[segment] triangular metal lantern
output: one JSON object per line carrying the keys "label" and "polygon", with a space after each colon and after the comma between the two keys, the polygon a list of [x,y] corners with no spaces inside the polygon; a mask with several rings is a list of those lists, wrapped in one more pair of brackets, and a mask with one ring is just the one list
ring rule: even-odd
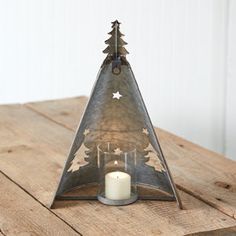
{"label": "triangular metal lantern", "polygon": [[99,199],[103,204],[116,205],[125,205],[133,202],[138,199],[161,200],[176,201],[181,209],[182,207],[181,201],[164,157],[159,143],[146,108],[133,73],[131,67],[126,58],[127,51],[123,46],[127,44],[121,37],[124,35],[119,31],[120,24],[117,20],[112,23],[111,37],[104,42],[108,45],[104,52],[108,54],[104,61],[98,74],[98,77],[77,131],[66,162],[52,205],[55,200],[80,200]]}

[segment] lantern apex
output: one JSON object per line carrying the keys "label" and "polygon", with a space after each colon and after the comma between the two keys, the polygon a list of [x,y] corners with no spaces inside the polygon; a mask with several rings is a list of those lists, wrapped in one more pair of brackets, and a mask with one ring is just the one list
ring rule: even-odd
{"label": "lantern apex", "polygon": [[112,58],[125,57],[129,52],[123,46],[128,44],[120,37],[122,37],[125,35],[120,32],[120,25],[121,23],[117,20],[116,20],[112,22],[112,31],[107,34],[109,34],[112,36],[104,42],[109,45],[102,51],[109,56],[114,57]]}

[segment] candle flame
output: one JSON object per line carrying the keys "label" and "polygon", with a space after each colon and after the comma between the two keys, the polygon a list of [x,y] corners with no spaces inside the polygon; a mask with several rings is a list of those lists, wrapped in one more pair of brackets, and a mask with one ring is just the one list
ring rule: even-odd
{"label": "candle flame", "polygon": [[118,161],[116,159],[114,162],[115,165],[118,165]]}

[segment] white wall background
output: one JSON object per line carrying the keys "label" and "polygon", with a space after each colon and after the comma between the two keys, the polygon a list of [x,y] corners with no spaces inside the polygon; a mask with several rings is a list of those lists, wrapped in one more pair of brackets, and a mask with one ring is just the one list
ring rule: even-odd
{"label": "white wall background", "polygon": [[122,22],[121,31],[126,35],[124,39],[128,42],[127,48],[130,53],[128,57],[139,84],[140,88],[154,124],[208,148],[228,155],[236,160],[236,129],[235,125],[236,111],[235,81],[236,73],[236,1],[230,0],[132,0],[125,1],[105,0],[94,1],[85,0],[0,0],[0,103],[15,103],[75,96],[89,94],[99,68],[105,56],[102,51],[105,47],[104,40],[108,38],[107,34],[110,30],[110,22],[116,19]]}
{"label": "white wall background", "polygon": [[229,3],[228,18],[228,26],[227,55],[226,86],[225,97],[226,95],[225,112],[226,116],[225,117],[225,154],[230,157],[236,160],[236,1],[231,0]]}

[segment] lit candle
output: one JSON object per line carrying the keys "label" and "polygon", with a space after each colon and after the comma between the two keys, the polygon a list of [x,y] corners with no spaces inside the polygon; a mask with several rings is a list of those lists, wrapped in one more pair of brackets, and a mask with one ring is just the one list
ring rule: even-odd
{"label": "lit candle", "polygon": [[131,194],[131,176],[128,174],[124,172],[116,171],[112,172],[111,172],[105,175],[105,197],[112,200],[118,200],[129,199]]}

